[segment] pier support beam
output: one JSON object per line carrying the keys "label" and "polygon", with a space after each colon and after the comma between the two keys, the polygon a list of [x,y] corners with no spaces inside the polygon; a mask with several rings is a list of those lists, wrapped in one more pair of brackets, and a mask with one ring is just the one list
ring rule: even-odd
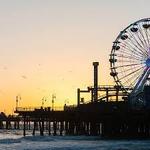
{"label": "pier support beam", "polygon": [[57,132],[56,134],[57,126],[57,122],[55,120],[53,123],[53,128],[54,132],[53,135],[56,136]]}
{"label": "pier support beam", "polygon": [[49,119],[48,124],[48,134],[51,135],[51,123]]}
{"label": "pier support beam", "polygon": [[26,116],[23,116],[23,136],[26,136]]}
{"label": "pier support beam", "polygon": [[44,120],[40,120],[39,123],[40,131],[40,135],[43,136],[44,136]]}
{"label": "pier support beam", "polygon": [[64,125],[63,126],[63,121],[61,121],[60,124],[60,135],[62,136]]}

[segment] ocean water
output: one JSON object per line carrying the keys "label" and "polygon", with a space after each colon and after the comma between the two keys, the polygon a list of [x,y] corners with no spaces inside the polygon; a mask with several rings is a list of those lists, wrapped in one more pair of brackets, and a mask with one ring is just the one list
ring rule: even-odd
{"label": "ocean water", "polygon": [[41,136],[37,135],[35,136],[31,136],[31,133],[25,137],[22,136],[22,131],[17,131],[13,130],[9,131],[5,130],[6,131],[0,131],[0,150],[150,150],[150,140],[106,140],[102,139],[98,136],[47,136],[49,135]]}

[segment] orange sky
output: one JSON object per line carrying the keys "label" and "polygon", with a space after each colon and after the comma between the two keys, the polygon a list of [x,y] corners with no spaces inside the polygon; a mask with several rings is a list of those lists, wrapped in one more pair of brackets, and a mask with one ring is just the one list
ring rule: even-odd
{"label": "orange sky", "polygon": [[15,105],[15,97],[19,94],[22,98],[19,102],[19,106],[40,106],[42,102],[42,97],[47,97],[46,106],[51,105],[51,95],[56,92],[56,105],[63,105],[67,99],[69,100],[69,104],[76,104],[76,90],[78,87],[85,88],[90,85],[92,85],[93,77],[93,72],[92,61],[100,61],[99,72],[99,84],[112,84],[113,81],[109,75],[109,55],[112,44],[119,32],[131,23],[141,18],[149,17],[149,6],[150,2],[147,0],[136,0],[136,7],[134,7],[135,3],[128,0],[124,1],[92,0],[83,0],[79,1],[67,0],[41,0],[33,0],[27,1],[13,0],[15,1],[7,0],[4,2],[0,2],[0,49],[1,53],[0,58],[0,110],[11,114]]}

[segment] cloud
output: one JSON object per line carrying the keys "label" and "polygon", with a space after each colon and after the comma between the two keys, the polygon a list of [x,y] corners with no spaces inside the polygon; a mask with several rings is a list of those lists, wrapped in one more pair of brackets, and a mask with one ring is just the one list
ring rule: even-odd
{"label": "cloud", "polygon": [[27,76],[24,75],[20,76],[24,79],[27,79]]}
{"label": "cloud", "polygon": [[9,69],[5,66],[2,68],[5,70]]}

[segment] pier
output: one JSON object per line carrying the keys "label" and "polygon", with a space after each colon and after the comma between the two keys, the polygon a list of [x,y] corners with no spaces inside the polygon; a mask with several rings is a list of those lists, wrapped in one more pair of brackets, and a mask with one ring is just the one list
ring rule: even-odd
{"label": "pier", "polygon": [[[18,114],[19,121],[23,122],[22,123],[23,134],[25,137],[28,130],[32,130],[32,135],[36,135],[36,132],[42,136],[46,134],[55,136],[56,135],[79,135],[98,136],[112,138],[150,138],[150,111],[148,103],[147,103],[146,107],[138,107],[137,106],[135,110],[131,105],[128,93],[126,91],[133,90],[128,87],[123,87],[127,90],[122,89],[122,87],[114,85],[110,86],[111,85],[103,86],[105,85],[98,86],[98,62],[93,63],[94,69],[94,86],[90,86],[85,90],[77,89],[77,105],[70,106],[64,105],[62,109],[56,109],[49,107],[30,108],[26,108],[16,107],[15,113]],[[82,101],[81,94],[84,93],[91,93],[91,100],[86,102]],[[145,98],[148,102],[150,95],[150,86],[145,86],[144,90],[144,94]],[[19,122],[18,127],[19,129]]]}
{"label": "pier", "polygon": [[26,136],[26,130],[31,130],[30,125],[33,124],[32,130],[33,130],[32,134],[35,135],[38,130],[41,136],[45,134],[43,133],[48,133],[48,135],[98,135],[104,137],[114,137],[112,138],[123,137],[129,138],[137,137],[141,138],[145,137],[145,138],[150,136],[150,111],[146,110],[132,110],[128,109],[128,103],[123,101],[119,102],[102,102],[104,101],[96,103],[82,104],[80,106],[74,107],[69,106],[67,107],[65,106],[63,111],[54,111],[46,109],[38,109],[31,111],[19,109],[15,111],[21,116],[23,123],[23,135]]}

